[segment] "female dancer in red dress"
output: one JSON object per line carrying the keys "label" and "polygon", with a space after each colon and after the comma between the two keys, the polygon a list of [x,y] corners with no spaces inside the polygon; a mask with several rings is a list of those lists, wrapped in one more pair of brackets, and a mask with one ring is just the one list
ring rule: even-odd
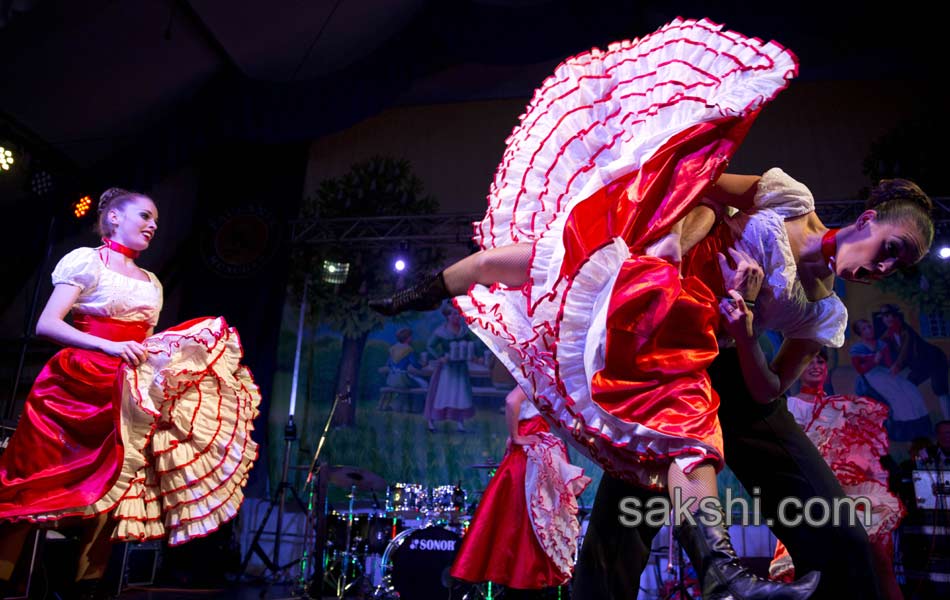
{"label": "female dancer in red dress", "polygon": [[[811,362],[801,376],[801,390],[797,395],[787,397],[788,409],[828,463],[845,490],[852,499],[870,501],[870,513],[858,512],[858,517],[867,529],[885,598],[889,600],[902,600],[903,596],[895,576],[893,560],[894,549],[892,536],[906,512],[896,495],[888,489],[888,475],[879,460],[888,453],[889,441],[884,425],[889,410],[886,405],[872,398],[850,395],[825,395],[824,386],[828,377],[827,352],[823,349]],[[785,546],[779,541],[769,571],[771,577],[786,581],[794,580],[795,566]]]}
{"label": "female dancer in red dress", "polygon": [[[821,346],[842,344],[847,310],[828,284],[836,274],[853,279],[883,276],[922,257],[932,240],[932,223],[922,209],[904,206],[926,197],[901,181],[883,191],[899,199],[900,206],[868,212],[842,231],[827,229],[814,214],[814,200],[807,188],[776,168],[760,176],[721,175],[761,108],[797,73],[796,58],[782,47],[727,31],[708,21],[676,20],[645,38],[576,56],[564,62],[538,91],[509,140],[490,193],[488,215],[475,229],[483,251],[452,265],[433,279],[370,305],[385,313],[430,308],[444,295],[453,295],[473,329],[504,363],[553,427],[604,468],[606,475],[646,489],[680,490],[683,499],[717,497],[715,471],[723,465],[723,435],[717,415],[719,401],[708,372],[722,347],[735,347],[741,369],[733,378],[747,382],[754,402],[765,405],[787,388]],[[737,561],[722,520],[713,525],[683,522],[677,534],[698,572],[706,595],[733,593],[748,598],[805,598],[815,588],[816,576],[808,575],[794,587],[775,587],[754,577]],[[678,248],[690,248],[711,228],[713,212],[700,205],[704,198],[750,211],[726,220],[680,264]],[[781,332],[787,338],[776,362],[767,366],[754,338],[764,328]],[[749,309],[761,290],[754,322]]]}
{"label": "female dancer in red dress", "polygon": [[451,576],[473,583],[490,582],[521,590],[539,590],[564,584],[571,578],[579,535],[578,508],[576,499],[591,482],[582,469],[568,462],[567,449],[562,441],[550,433],[548,425],[520,387],[516,387],[506,397],[506,421],[510,435],[507,451],[483,494],[471,524],[463,539],[451,570]]}
{"label": "female dancer in red dress", "polygon": [[[155,275],[135,265],[135,258],[150,245],[158,225],[158,211],[150,197],[114,187],[100,197],[98,227],[105,244],[96,248],[77,248],[62,258],[52,272],[54,289],[37,323],[37,334],[66,346],[45,365],[31,388],[15,433],[0,460],[0,580],[8,580],[24,540],[32,524],[80,522],[84,529],[76,587],[94,594],[110,557],[109,540],[141,540],[164,537],[173,545],[210,533],[237,514],[247,477],[258,451],[250,436],[261,395],[248,370],[239,363],[243,353],[237,332],[221,318],[196,319],[154,334],[162,303],[162,287]],[[72,324],[64,321],[72,312]]]}

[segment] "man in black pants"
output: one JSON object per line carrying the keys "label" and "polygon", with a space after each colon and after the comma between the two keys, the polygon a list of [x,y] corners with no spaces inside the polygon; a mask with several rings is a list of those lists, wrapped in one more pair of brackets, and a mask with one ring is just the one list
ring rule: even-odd
{"label": "man in black pants", "polygon": [[[816,528],[802,524],[794,528],[778,524],[778,504],[785,497],[796,497],[804,504],[811,497],[825,498],[831,508],[834,498],[848,498],[832,471],[788,411],[784,396],[767,404],[756,404],[744,384],[736,351],[724,348],[709,369],[713,385],[720,397],[719,415],[724,437],[724,450],[727,463],[748,491],[759,487],[763,520],[774,519],[773,533],[786,544],[800,575],[815,570],[821,571],[821,581],[812,599],[857,600],[881,598],[880,590],[865,529],[858,522],[851,526],[847,506],[842,506],[840,524]],[[624,526],[620,521],[619,503],[627,496],[638,497],[643,507],[651,497],[667,494],[648,491],[605,474],[600,483],[575,571],[572,588],[574,600],[629,600],[637,597],[641,574],[647,563],[652,542],[658,530],[644,523],[635,528]],[[803,514],[799,505],[786,509],[787,518]]]}

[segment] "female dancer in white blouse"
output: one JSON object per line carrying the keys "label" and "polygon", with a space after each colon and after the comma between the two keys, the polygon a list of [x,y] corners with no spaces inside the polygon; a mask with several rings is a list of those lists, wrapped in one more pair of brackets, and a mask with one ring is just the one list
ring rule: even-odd
{"label": "female dancer in white blouse", "polygon": [[243,487],[258,450],[250,435],[261,396],[248,370],[239,363],[243,354],[237,332],[221,318],[188,321],[155,335],[154,331],[162,304],[162,287],[155,275],[135,265],[135,258],[150,245],[158,226],[158,210],[150,198],[142,194],[112,187],[100,198],[98,227],[103,239],[103,246],[78,248],[62,258],[52,272],[54,289],[37,323],[37,333],[64,346],[46,365],[31,387],[19,424],[0,462],[0,582],[8,581],[29,528],[35,523],[79,524],[83,531],[77,582],[78,596],[97,597],[105,592],[97,585],[107,567],[111,539],[136,540],[164,537],[173,545],[208,534],[236,515],[243,498]]}

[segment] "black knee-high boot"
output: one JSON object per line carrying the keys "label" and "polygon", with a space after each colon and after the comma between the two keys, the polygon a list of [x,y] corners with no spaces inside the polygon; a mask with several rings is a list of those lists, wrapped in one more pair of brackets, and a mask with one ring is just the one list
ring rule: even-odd
{"label": "black knee-high boot", "polygon": [[370,300],[368,304],[373,310],[387,316],[392,316],[409,310],[424,311],[437,309],[443,300],[452,297],[445,285],[442,272],[428,276],[418,283],[408,288],[399,291],[388,297]]}
{"label": "black knee-high boot", "polygon": [[704,512],[694,514],[695,524],[688,521],[674,527],[674,535],[683,548],[698,576],[704,600],[805,600],[813,594],[818,584],[820,575],[816,570],[790,584],[775,582],[756,576],[740,562],[733,548],[721,507],[719,511],[705,516],[706,522],[717,522],[716,526],[703,524]]}

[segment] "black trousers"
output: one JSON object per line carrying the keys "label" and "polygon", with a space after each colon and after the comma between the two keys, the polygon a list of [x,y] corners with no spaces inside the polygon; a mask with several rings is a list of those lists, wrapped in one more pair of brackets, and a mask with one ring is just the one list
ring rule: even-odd
{"label": "black trousers", "polygon": [[[821,571],[821,582],[813,599],[872,599],[881,597],[867,535],[860,523],[851,526],[843,506],[840,525],[829,524],[823,527],[787,526],[778,523],[778,505],[784,497],[796,497],[804,504],[810,497],[824,498],[831,506],[834,499],[847,497],[833,472],[787,410],[784,397],[764,406],[755,402],[745,386],[735,351],[727,349],[720,353],[708,371],[721,400],[719,415],[723,430],[726,461],[746,489],[761,499],[762,519],[776,520],[772,530],[786,545],[795,563],[798,577],[812,570]],[[636,528],[626,527],[619,521],[621,500],[628,496],[638,497],[643,505],[651,497],[658,495],[604,474],[599,487],[573,579],[573,599],[578,600],[627,600],[636,598],[641,574],[647,563],[652,542],[658,530],[644,524]],[[786,516],[797,516],[803,511],[786,508]]]}
{"label": "black trousers", "polygon": [[921,351],[917,356],[911,357],[910,364],[911,368],[908,379],[918,386],[929,378],[934,394],[940,396],[948,394],[948,379],[948,358],[941,348],[925,342],[920,347]]}

